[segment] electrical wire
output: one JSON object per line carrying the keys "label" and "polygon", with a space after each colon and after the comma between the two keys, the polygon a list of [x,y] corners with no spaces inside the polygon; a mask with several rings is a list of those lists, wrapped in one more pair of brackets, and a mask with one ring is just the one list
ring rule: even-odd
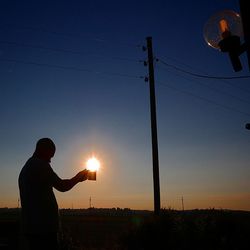
{"label": "electrical wire", "polygon": [[249,75],[241,76],[219,76],[205,75],[194,73],[178,67],[174,65],[167,63],[164,61],[158,58],[157,57],[157,61],[158,61],[164,65],[168,67],[172,68],[178,71],[195,77],[211,79],[216,79],[220,80],[222,79],[226,80],[241,79],[245,79],[250,78],[250,76]]}
{"label": "electrical wire", "polygon": [[82,72],[86,72],[90,73],[106,75],[124,77],[128,78],[132,78],[141,79],[145,77],[119,73],[108,72],[100,71],[96,71],[70,66],[57,65],[53,64],[41,63],[29,61],[20,60],[16,59],[0,58],[0,61],[8,62],[12,62],[27,65],[32,65],[42,67],[55,68],[63,70],[70,70]]}
{"label": "electrical wire", "polygon": [[[19,42],[7,41],[0,40],[1,45],[2,44],[5,44],[13,46],[18,46],[31,48],[36,49],[48,50],[51,51],[63,53],[67,53],[79,55],[86,56],[84,57],[88,56],[102,58],[107,58],[106,56],[94,55],[87,55],[87,54],[82,52],[65,49],[61,49],[49,47],[42,46],[40,45],[23,43]],[[115,57],[110,57],[110,59],[115,60],[125,61],[136,62],[140,63],[140,60],[132,59],[133,58]]]}
{"label": "electrical wire", "polygon": [[20,29],[33,31],[35,32],[39,32],[51,34],[63,37],[67,37],[81,39],[89,39],[89,40],[101,43],[105,43],[110,44],[111,42],[116,44],[117,45],[118,44],[123,47],[128,47],[141,48],[142,46],[143,45],[139,44],[124,42],[117,41],[113,39],[111,40],[99,38],[96,38],[86,35],[79,34],[73,33],[62,32],[54,31],[43,28],[27,26],[21,26],[14,24],[4,24],[6,25],[0,24],[0,27],[5,28],[6,28],[7,25],[9,30],[10,29],[20,30]]}
{"label": "electrical wire", "polygon": [[250,117],[250,113],[242,111],[239,110],[232,107],[226,106],[228,105],[221,104],[219,103],[204,97],[202,97],[198,95],[194,94],[191,92],[184,90],[179,89],[175,87],[164,82],[158,81],[156,81],[160,84],[168,88],[185,94],[196,98],[204,101],[217,106],[225,109],[228,110],[242,114]]}
{"label": "electrical wire", "polygon": [[[243,99],[237,96],[231,94],[219,89],[209,86],[208,85],[196,80],[192,79],[192,80],[184,76],[177,73],[176,74],[171,71],[168,70],[164,68],[164,70],[166,70],[171,74],[176,75],[174,76],[180,77],[186,80],[196,84],[199,85],[203,86],[215,92],[222,94],[226,96],[228,96],[237,100],[243,102],[247,104],[250,104],[250,101]],[[159,69],[163,69],[162,68],[158,66]]]}
{"label": "electrical wire", "polygon": [[[245,88],[243,88],[237,85],[235,85],[231,82],[226,81],[228,80],[222,79],[217,79],[218,81],[223,83],[227,85],[236,89],[238,89],[244,92],[245,95],[246,91],[249,95],[250,94],[250,90],[249,90]],[[190,65],[180,61],[174,58],[172,58],[168,56],[169,57],[164,57],[167,58],[172,61],[175,61],[176,63],[184,65],[184,66],[196,71],[198,70],[196,69],[195,68],[190,66]],[[207,74],[206,72],[199,70],[198,71],[203,74]]]}

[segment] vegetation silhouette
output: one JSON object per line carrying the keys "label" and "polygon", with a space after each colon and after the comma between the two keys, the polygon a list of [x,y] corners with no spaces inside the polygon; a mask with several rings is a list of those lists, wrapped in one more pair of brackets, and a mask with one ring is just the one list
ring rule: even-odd
{"label": "vegetation silhouette", "polygon": [[[90,209],[65,209],[59,210],[62,224],[61,230],[59,235],[61,250],[79,250],[83,249],[90,250],[122,250],[139,249],[196,250],[245,250],[249,249],[250,241],[249,235],[250,229],[250,212],[244,211],[218,210],[213,209],[201,210],[178,211],[174,210],[161,210],[160,216],[154,216],[152,211],[146,211],[115,208],[110,208],[100,209],[92,208]],[[2,208],[0,211],[0,250],[18,249],[18,245],[20,245],[20,209],[12,209]]]}
{"label": "vegetation silhouette", "polygon": [[128,233],[128,234],[124,239],[124,244],[125,249],[158,249],[181,250],[234,250],[245,250],[249,249],[250,241],[249,237],[250,227],[250,212],[240,212],[209,209],[211,210],[176,211],[163,211],[159,217],[150,217],[146,219],[140,227],[136,228]]}

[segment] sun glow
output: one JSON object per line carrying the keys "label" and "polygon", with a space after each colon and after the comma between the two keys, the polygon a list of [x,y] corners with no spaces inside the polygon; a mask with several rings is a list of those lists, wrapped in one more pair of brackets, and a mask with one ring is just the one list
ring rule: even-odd
{"label": "sun glow", "polygon": [[86,163],[86,166],[87,170],[92,171],[90,172],[95,172],[99,170],[100,166],[100,164],[99,159],[98,161],[95,157],[91,157],[93,158],[88,159]]}

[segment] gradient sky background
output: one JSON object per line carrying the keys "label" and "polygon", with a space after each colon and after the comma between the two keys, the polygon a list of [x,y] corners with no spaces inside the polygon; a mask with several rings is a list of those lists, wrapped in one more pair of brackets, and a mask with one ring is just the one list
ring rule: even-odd
{"label": "gradient sky background", "polygon": [[[203,38],[203,27],[208,18],[214,13],[228,8],[239,12],[238,0],[170,1],[163,0],[141,1],[130,0],[124,1],[19,1],[1,0],[0,5],[0,147],[0,206],[16,207],[19,194],[17,183],[19,173],[28,158],[32,155],[36,141],[42,137],[51,137],[57,145],[57,152],[51,163],[54,170],[62,178],[70,178],[84,168],[85,161],[93,154],[101,161],[102,167],[95,182],[90,181],[78,184],[74,189],[66,193],[55,192],[60,207],[88,208],[90,195],[94,207],[129,207],[133,209],[153,209],[153,191],[149,99],[149,86],[141,77],[147,76],[147,68],[141,62],[147,58],[147,53],[142,51],[146,36],[152,36],[155,56],[172,65],[195,73],[219,76],[231,76],[250,75],[246,61],[246,55],[242,55],[243,71],[234,73],[227,55],[207,46]],[[250,132],[244,128],[246,122],[250,122],[250,79],[218,80],[196,78],[157,62],[155,66],[161,193],[161,207],[181,209],[181,197],[183,196],[186,209],[215,207],[222,208],[250,210]]]}

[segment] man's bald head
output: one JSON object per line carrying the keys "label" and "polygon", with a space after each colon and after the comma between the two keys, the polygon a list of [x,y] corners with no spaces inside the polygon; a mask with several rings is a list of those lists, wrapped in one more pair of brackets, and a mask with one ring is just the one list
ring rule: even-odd
{"label": "man's bald head", "polygon": [[49,138],[42,138],[38,140],[36,144],[36,148],[34,154],[37,157],[46,160],[50,162],[50,159],[54,156],[56,149],[56,147],[53,141]]}

